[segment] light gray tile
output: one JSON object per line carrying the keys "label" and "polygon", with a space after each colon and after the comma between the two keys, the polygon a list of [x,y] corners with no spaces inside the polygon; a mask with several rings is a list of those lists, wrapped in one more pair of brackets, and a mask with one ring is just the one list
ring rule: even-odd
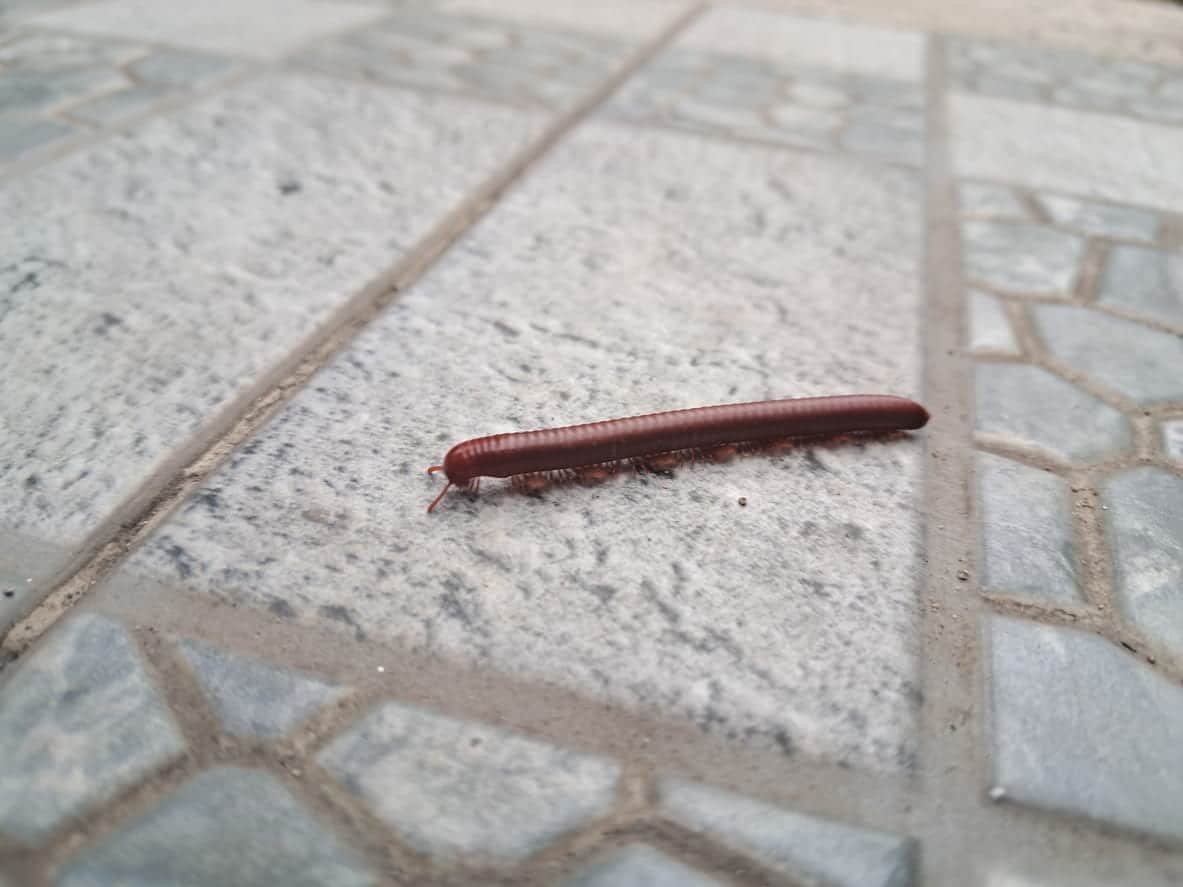
{"label": "light gray tile", "polygon": [[973,77],[972,84],[975,91],[990,96],[1021,101],[1037,101],[1045,97],[1047,89],[1043,82],[1024,79],[1008,74],[1001,74],[990,72],[982,72]]}
{"label": "light gray tile", "polygon": [[16,37],[0,46],[0,64],[13,68],[46,72],[82,69],[110,69],[141,56],[149,50],[144,46],[109,38],[98,38],[62,33],[48,33],[30,32]]}
{"label": "light gray tile", "polygon": [[662,814],[693,830],[704,832],[751,855],[784,875],[812,883],[832,884],[836,887],[905,887],[912,882],[914,843],[906,838],[807,816],[720,791],[675,780],[661,782],[659,808]]}
{"label": "light gray tile", "polygon": [[1102,489],[1107,535],[1112,544],[1116,580],[1122,613],[1140,632],[1178,657],[1183,657],[1183,478],[1159,468],[1144,467],[1127,470],[1105,480]]}
{"label": "light gray tile", "polygon": [[232,734],[267,739],[278,738],[298,725],[319,708],[342,697],[347,691],[343,688],[316,678],[256,661],[226,654],[211,647],[191,641],[184,641],[182,650],[215,708],[225,730]]}
{"label": "light gray tile", "polygon": [[799,79],[794,82],[789,91],[789,98],[803,106],[824,109],[832,109],[844,107],[850,104],[851,98],[846,92],[832,85],[822,82],[812,82],[806,79]]}
{"label": "light gray tile", "polygon": [[1051,295],[1069,293],[1075,282],[1084,248],[1083,238],[1037,225],[979,221],[969,221],[963,224],[963,253],[967,277],[974,281],[1014,292]]}
{"label": "light gray tile", "polygon": [[1120,306],[1168,323],[1183,324],[1183,256],[1140,247],[1118,245],[1111,250],[1107,258],[1098,297],[1101,303]]}
{"label": "light gray tile", "polygon": [[23,115],[0,116],[0,162],[12,160],[28,153],[48,146],[71,135],[75,130],[64,123]]}
{"label": "light gray tile", "polygon": [[1001,185],[978,183],[962,183],[958,189],[961,216],[1002,220],[1029,221],[1031,216],[1012,188]]}
{"label": "light gray tile", "polygon": [[1016,355],[1021,351],[1003,303],[998,297],[976,290],[970,290],[970,299],[969,342],[971,349],[977,351]]}
{"label": "light gray tile", "polygon": [[1168,457],[1183,464],[1183,420],[1173,420],[1162,423],[1161,430],[1164,451]]}
{"label": "light gray tile", "polygon": [[537,850],[591,819],[606,814],[614,803],[619,767],[614,762],[575,753],[497,729],[429,713],[388,702],[319,753],[318,761],[420,852],[454,861],[457,856],[485,857],[500,862],[514,861]]}
{"label": "light gray tile", "polygon": [[322,823],[316,820],[275,778],[264,772],[236,767],[217,767],[191,780],[154,809],[124,827],[98,845],[84,851],[69,863],[58,882],[63,887],[107,887],[114,884],[238,885],[242,887],[263,887],[280,884],[296,887],[361,887],[377,883],[377,876]]}
{"label": "light gray tile", "polygon": [[1032,308],[1038,331],[1053,355],[1087,376],[1139,403],[1151,403],[1183,399],[1183,340],[1178,336],[1150,329],[1138,323],[1077,306],[1039,305]]}
{"label": "light gray tile", "polygon": [[723,887],[722,883],[675,860],[647,846],[634,844],[608,854],[595,861],[572,878],[562,882],[562,887]]}
{"label": "light gray tile", "polygon": [[982,588],[1005,596],[1046,603],[1081,603],[1083,599],[1077,584],[1072,538],[1071,500],[1067,482],[1054,474],[987,453],[977,453],[976,461],[982,546]]}
{"label": "light gray tile", "polygon": [[608,38],[622,38],[634,41],[656,35],[690,7],[690,3],[679,0],[599,0],[591,4],[578,0],[440,0],[439,6],[448,12],[469,14],[503,20],[507,23],[538,27],[552,27]]}
{"label": "light gray tile", "polygon": [[143,84],[93,99],[70,107],[69,112],[70,116],[88,123],[99,125],[113,124],[147,112],[163,98],[169,94],[167,89],[155,85]]}
{"label": "light gray tile", "polygon": [[979,364],[974,368],[976,431],[1025,445],[1036,447],[1066,461],[1084,461],[1125,451],[1132,444],[1128,422],[1120,412],[1041,367],[1022,364]]}
{"label": "light gray tile", "polygon": [[70,817],[79,816],[134,784],[184,750],[184,743],[156,688],[151,683],[131,639],[118,624],[97,616],[79,615],[57,629],[14,668],[0,688],[0,744],[5,750],[0,759],[0,831],[24,841],[41,841]]}
{"label": "light gray tile", "polygon": [[920,444],[918,438],[808,450],[590,487],[567,487],[537,499],[508,494],[505,482],[489,481],[476,502],[453,493],[429,519],[422,511],[440,487],[423,470],[465,437],[728,401],[854,391],[915,392],[918,375],[920,184],[912,174],[838,159],[592,122],[566,140],[468,236],[209,482],[216,506],[199,496],[174,516],[134,559],[135,570],[260,607],[282,598],[302,622],[333,625],[335,613],[368,635],[697,723],[710,732],[743,734],[753,747],[805,753],[891,770],[910,767],[914,743]]}
{"label": "light gray tile", "polygon": [[1088,233],[1118,238],[1152,241],[1157,237],[1159,226],[1158,218],[1151,212],[1133,208],[1094,203],[1053,195],[1038,195],[1038,199],[1056,223]]}
{"label": "light gray tile", "polygon": [[1183,690],[1099,636],[997,616],[989,622],[991,675],[990,690],[993,794],[1023,803],[1060,810],[1175,839],[1183,835],[1183,768],[1178,767],[1179,749],[1183,747]]}
{"label": "light gray tile", "polygon": [[841,143],[852,151],[888,161],[914,166],[922,165],[924,157],[924,142],[923,135],[911,129],[885,125],[874,121],[864,121],[855,116],[842,133]]}
{"label": "light gray tile", "polygon": [[770,118],[777,126],[790,130],[803,130],[809,133],[825,134],[836,130],[841,120],[841,116],[833,111],[785,104],[773,108],[769,113]]}
{"label": "light gray tile", "polygon": [[232,60],[213,55],[172,50],[156,51],[131,65],[130,70],[138,77],[149,82],[179,88],[189,88],[202,85],[229,72],[236,65]]}
{"label": "light gray tile", "polygon": [[0,70],[0,115],[19,115],[45,112],[66,104],[128,85],[128,79],[115,69],[94,67],[87,68],[78,67],[46,70],[26,69]]}

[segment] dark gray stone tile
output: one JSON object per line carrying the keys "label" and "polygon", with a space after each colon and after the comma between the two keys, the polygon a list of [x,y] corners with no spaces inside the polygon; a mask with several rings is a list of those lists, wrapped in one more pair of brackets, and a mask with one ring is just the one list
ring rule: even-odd
{"label": "dark gray stone tile", "polygon": [[1153,403],[1183,399],[1183,340],[1178,336],[1151,329],[1136,322],[1076,306],[1036,305],[1032,310],[1038,331],[1052,354],[1076,370],[1139,403]]}
{"label": "dark gray stone tile", "polygon": [[346,689],[300,673],[231,655],[192,641],[184,641],[182,650],[212,702],[226,731],[236,735],[268,739],[278,738],[298,725],[319,708],[343,697]]}
{"label": "dark gray stone tile", "polygon": [[811,817],[738,796],[676,780],[666,780],[661,783],[659,807],[662,814],[695,831],[703,832],[752,856],[784,875],[811,883],[823,883],[843,887],[905,887],[913,882],[914,844],[910,839]]}
{"label": "dark gray stone tile", "polygon": [[73,128],[61,122],[26,116],[0,116],[0,162],[10,161],[30,152],[45,147],[63,139],[75,132]]}
{"label": "dark gray stone tile", "polygon": [[1116,582],[1121,612],[1143,635],[1166,648],[1177,657],[1183,658],[1183,478],[1160,468],[1145,467],[1127,470],[1105,480],[1102,487],[1102,500],[1108,509],[1104,512],[1107,536],[1112,546]]}
{"label": "dark gray stone tile", "polygon": [[290,887],[362,887],[379,881],[355,852],[344,845],[327,826],[316,819],[274,777],[261,771],[226,766],[207,771],[181,787],[160,805],[91,849],[85,850],[70,862],[57,883],[64,887],[109,887],[116,884],[157,885],[235,885],[239,887],[269,887],[280,884]]}
{"label": "dark gray stone tile", "polygon": [[989,623],[992,797],[1054,809],[1173,839],[1183,836],[1183,769],[1179,765],[1179,749],[1183,747],[1183,690],[1101,637],[1067,629],[994,616]]}
{"label": "dark gray stone tile", "polygon": [[1120,306],[1156,319],[1183,326],[1183,256],[1141,247],[1121,245],[1114,247],[1108,255],[1102,279],[1098,298],[1101,303]]}
{"label": "dark gray stone tile", "polygon": [[535,740],[482,725],[449,718],[389,702],[326,747],[317,758],[329,772],[370,805],[376,813],[419,851],[451,860],[463,855],[508,862],[535,852],[557,838],[608,812],[613,805],[619,768],[614,762],[573,753]]}
{"label": "dark gray stone tile", "polygon": [[1034,224],[1018,224],[983,221],[969,221],[963,224],[963,254],[967,276],[970,280],[1008,291],[1046,295],[1067,294],[1073,289],[1084,247],[1083,238]]}
{"label": "dark gray stone tile", "polygon": [[608,854],[595,861],[572,878],[562,882],[561,887],[724,887],[723,883],[691,868],[645,845],[633,844]]}
{"label": "dark gray stone tile", "polygon": [[1085,201],[1054,195],[1038,194],[1038,200],[1056,223],[1085,233],[1110,237],[1153,242],[1159,233],[1159,218],[1153,213],[1140,209]]}
{"label": "dark gray stone tile", "polygon": [[148,677],[134,645],[122,627],[106,618],[83,614],[56,628],[48,638],[15,666],[0,687],[0,825],[0,831],[25,841],[39,842],[69,818],[83,815],[183,752],[185,745],[159,694]]}

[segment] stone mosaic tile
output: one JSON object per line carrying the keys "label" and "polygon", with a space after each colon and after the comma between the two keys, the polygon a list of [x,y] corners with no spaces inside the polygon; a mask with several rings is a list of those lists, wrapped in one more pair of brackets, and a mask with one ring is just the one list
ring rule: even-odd
{"label": "stone mosaic tile", "polygon": [[1043,295],[1068,295],[1073,288],[1084,249],[1083,238],[1035,224],[1018,224],[984,221],[967,221],[962,226],[965,273],[971,280],[1004,290]]}
{"label": "stone mosaic tile", "polygon": [[1183,326],[1183,256],[1135,246],[1118,245],[1114,247],[1107,256],[1098,297],[1100,303],[1123,307],[1157,320]]}
{"label": "stone mosaic tile", "polygon": [[950,143],[955,173],[962,177],[1009,182],[1026,188],[1074,194],[1081,198],[1134,204],[1173,212],[1183,205],[1183,129],[1130,118],[955,92],[949,96]]}
{"label": "stone mosaic tile", "polygon": [[1104,513],[1107,537],[1112,545],[1115,578],[1122,615],[1146,637],[1170,650],[1176,656],[1183,656],[1183,478],[1160,468],[1142,467],[1124,471],[1106,479],[1102,487],[1102,500],[1108,507]]}
{"label": "stone mosaic tile", "polygon": [[1115,111],[1170,122],[1183,121],[1183,97],[1174,86],[1171,69],[1138,61],[1107,58],[1052,48],[1001,41],[989,41],[953,38],[948,44],[951,77],[956,89],[1006,98],[1021,98],[1095,111]]}
{"label": "stone mosaic tile", "polygon": [[273,59],[292,51],[308,42],[372,23],[383,17],[387,10],[375,4],[341,2],[321,3],[310,0],[210,0],[196,4],[181,0],[156,0],[148,4],[141,0],[102,0],[31,16],[30,24],[84,34],[109,35],[216,53]]}
{"label": "stone mosaic tile", "polygon": [[0,770],[0,832],[28,842],[42,841],[69,818],[79,816],[146,777],[149,773],[184,751],[184,743],[156,688],[151,683],[131,639],[119,625],[102,617],[79,615],[57,629],[26,658],[17,663],[0,688]]}
{"label": "stone mosaic tile", "polygon": [[570,108],[608,78],[636,46],[632,41],[535,26],[523,28],[503,19],[442,14],[431,9],[406,7],[375,26],[315,46],[297,56],[297,64],[331,74],[341,74],[404,86],[467,92],[490,98],[558,109]]}
{"label": "stone mosaic tile", "polygon": [[90,67],[41,70],[16,68],[0,70],[0,113],[7,115],[26,115],[47,112],[68,104],[129,85],[128,78],[111,68]]}
{"label": "stone mosaic tile", "polygon": [[532,115],[460,101],[404,94],[317,79],[278,76],[243,86],[137,129],[136,137],[112,140],[0,186],[0,217],[29,220],[0,240],[0,293],[5,294],[2,335],[25,346],[0,352],[0,525],[54,541],[66,549],[78,543],[180,445],[379,271],[394,262],[452,206],[529,140],[542,123]]}
{"label": "stone mosaic tile", "polygon": [[318,709],[342,697],[348,690],[312,677],[259,662],[229,655],[193,641],[183,641],[182,650],[217,712],[224,729],[231,734],[266,739],[278,738],[297,726]]}
{"label": "stone mosaic tile", "polygon": [[116,38],[98,38],[70,34],[30,32],[18,35],[0,45],[0,64],[9,70],[38,71],[48,75],[57,72],[96,69],[114,69],[143,55],[148,51],[143,45]]}
{"label": "stone mosaic tile", "polygon": [[49,146],[66,138],[75,132],[74,128],[65,123],[24,116],[0,116],[0,162],[5,162]]}
{"label": "stone mosaic tile", "polygon": [[1037,195],[1038,200],[1056,223],[1085,233],[1109,237],[1152,242],[1158,237],[1159,221],[1155,214],[1141,209],[1096,203],[1054,195]]}
{"label": "stone mosaic tile", "polygon": [[1037,330],[1055,357],[1104,385],[1139,403],[1151,403],[1183,399],[1183,340],[1179,336],[1153,330],[1135,322],[1076,306],[1039,305],[1031,307]]}
{"label": "stone mosaic tile", "polygon": [[979,518],[981,529],[981,576],[983,589],[1008,596],[1045,603],[1081,603],[1083,599],[1077,584],[1072,539],[1071,499],[1067,482],[1054,474],[987,453],[977,453],[976,464]]}
{"label": "stone mosaic tile", "polygon": [[723,887],[723,883],[691,868],[647,846],[634,844],[613,852],[594,862],[571,879],[562,882],[562,887]]}
{"label": "stone mosaic tile", "polygon": [[909,839],[811,817],[705,787],[667,779],[661,783],[659,807],[662,814],[695,831],[703,832],[754,857],[769,867],[793,879],[845,887],[893,887],[912,883],[915,844]]}
{"label": "stone mosaic tile", "polygon": [[135,556],[129,570],[264,609],[281,600],[292,618],[557,685],[632,709],[656,712],[774,752],[811,754],[891,771],[911,767],[915,739],[920,437],[797,451],[586,487],[566,487],[536,498],[510,494],[504,482],[488,482],[476,502],[453,493],[429,519],[422,512],[440,487],[423,470],[465,437],[709,403],[862,390],[915,393],[918,376],[920,185],[911,173],[834,158],[591,122],[563,142],[503,202],[244,449]]}
{"label": "stone mosaic tile", "polygon": [[856,118],[847,125],[841,136],[841,144],[856,153],[868,155],[888,161],[917,166],[922,163],[924,155],[924,144],[923,135],[912,129],[883,125],[878,123],[861,120]]}
{"label": "stone mosaic tile", "polygon": [[520,859],[595,818],[606,814],[614,803],[619,767],[614,762],[578,754],[490,727],[437,715],[389,702],[325,748],[317,759],[329,772],[370,805],[373,810],[417,850],[437,857],[478,856],[504,862]]}
{"label": "stone mosaic tile", "polygon": [[94,125],[102,125],[115,124],[135,116],[144,114],[169,94],[168,90],[155,85],[143,84],[96,98],[71,107],[68,112],[70,117]]}
{"label": "stone mosaic tile", "polygon": [[978,364],[974,370],[976,431],[1041,449],[1065,461],[1085,461],[1128,450],[1132,442],[1128,421],[1120,412],[1039,366],[1009,364]]}
{"label": "stone mosaic tile", "polygon": [[147,55],[138,61],[128,65],[128,69],[134,76],[155,84],[177,87],[190,87],[204,84],[220,77],[234,69],[235,64],[232,60],[213,55],[173,50],[160,50]]}
{"label": "stone mosaic tile", "polygon": [[970,290],[969,346],[976,351],[1014,355],[1020,354],[1020,347],[1001,299],[993,295],[976,290]]}
{"label": "stone mosaic tile", "polygon": [[1011,188],[999,185],[980,183],[961,183],[958,187],[959,202],[961,215],[965,217],[979,217],[999,220],[1032,221],[1030,212]]}
{"label": "stone mosaic tile", "polygon": [[1072,630],[994,616],[989,620],[992,796],[1100,819],[1124,827],[1176,839],[1183,836],[1183,769],[1178,766],[1179,750],[1183,745],[1183,690],[1101,637]]}
{"label": "stone mosaic tile", "polygon": [[1162,423],[1161,430],[1163,449],[1167,456],[1175,461],[1183,463],[1183,420],[1173,420]]}
{"label": "stone mosaic tile", "polygon": [[268,885],[361,887],[378,883],[377,877],[352,849],[345,846],[271,775],[257,770],[226,766],[214,768],[194,778],[145,815],[127,825],[95,847],[83,851],[69,863],[57,883],[64,887],[108,887],[115,884],[239,885],[243,887],[264,887]]}
{"label": "stone mosaic tile", "polygon": [[632,40],[642,40],[654,37],[692,6],[682,0],[598,0],[590,4],[582,0],[438,0],[438,7],[452,14],[465,14],[498,19],[523,25],[547,27]]}

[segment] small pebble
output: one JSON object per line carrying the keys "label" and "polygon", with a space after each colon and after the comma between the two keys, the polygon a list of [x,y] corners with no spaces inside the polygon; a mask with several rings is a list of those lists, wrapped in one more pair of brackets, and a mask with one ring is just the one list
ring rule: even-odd
{"label": "small pebble", "polygon": [[738,497],[738,504],[742,507],[746,507],[747,503],[746,497]]}
{"label": "small pebble", "polygon": [[970,575],[968,571],[964,569],[960,569],[956,574],[958,579],[962,581],[967,581]]}

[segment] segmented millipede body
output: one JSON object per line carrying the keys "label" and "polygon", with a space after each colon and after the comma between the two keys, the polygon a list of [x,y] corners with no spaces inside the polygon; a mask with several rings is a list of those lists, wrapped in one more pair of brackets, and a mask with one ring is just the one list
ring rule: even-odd
{"label": "segmented millipede body", "polygon": [[706,451],[719,447],[796,437],[859,432],[881,432],[921,428],[930,418],[923,406],[905,398],[887,395],[844,395],[764,401],[684,409],[550,429],[493,435],[464,441],[449,449],[442,465],[429,467],[428,474],[443,470],[449,482],[427,509],[431,512],[453,484],[474,489],[481,476],[534,478],[542,474],[615,465],[623,461],[688,451]]}

